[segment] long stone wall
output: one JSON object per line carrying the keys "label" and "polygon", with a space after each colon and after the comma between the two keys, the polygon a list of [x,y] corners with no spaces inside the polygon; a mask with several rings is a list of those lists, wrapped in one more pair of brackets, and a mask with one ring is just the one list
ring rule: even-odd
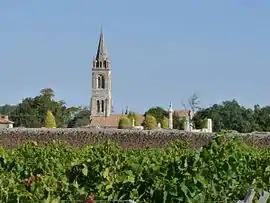
{"label": "long stone wall", "polygon": [[0,145],[4,147],[9,149],[18,147],[22,145],[28,141],[35,141],[39,143],[46,143],[51,142],[54,140],[59,140],[67,142],[74,146],[82,147],[91,144],[95,144],[100,143],[104,141],[109,140],[119,143],[122,147],[129,148],[137,148],[160,147],[164,146],[172,141],[179,140],[191,140],[190,145],[193,147],[200,147],[200,146],[208,143],[210,139],[212,139],[213,134],[209,133],[190,133],[182,131],[176,130],[154,130],[150,131],[138,130],[130,130],[108,129],[69,128],[45,129],[47,128],[14,128],[12,129],[0,129]]}
{"label": "long stone wall", "polygon": [[[16,128],[11,129],[0,129],[0,146],[10,149],[19,147],[28,141],[35,141],[41,144],[51,142],[54,140],[59,140],[64,141],[74,146],[81,147],[91,144],[95,144],[110,140],[118,143],[125,148],[139,148],[162,147],[173,141],[180,140],[188,140],[191,147],[197,148],[209,143],[210,140],[213,139],[214,133],[194,133],[176,130],[154,130],[150,131],[134,130],[103,129],[74,128],[68,129],[69,128],[58,129],[42,129]],[[266,147],[270,146],[270,136],[266,135],[252,134],[254,135],[244,135],[244,140],[247,144],[259,147]]]}

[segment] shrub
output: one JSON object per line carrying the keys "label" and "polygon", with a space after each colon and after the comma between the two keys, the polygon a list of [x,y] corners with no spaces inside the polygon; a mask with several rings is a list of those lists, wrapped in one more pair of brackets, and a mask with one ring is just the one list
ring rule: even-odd
{"label": "shrub", "polygon": [[149,130],[153,129],[157,127],[157,122],[155,117],[151,115],[146,115],[143,125],[144,127],[144,129]]}
{"label": "shrub", "polygon": [[131,122],[129,118],[125,117],[124,117],[119,120],[118,129],[126,129],[131,128]]}
{"label": "shrub", "polygon": [[140,123],[138,114],[137,114],[134,112],[130,112],[128,115],[129,120],[130,118],[131,124],[133,119],[135,120],[135,126],[138,126],[142,124]]}
{"label": "shrub", "polygon": [[51,111],[47,111],[47,114],[45,122],[45,127],[48,128],[56,128],[56,122],[54,116]]}
{"label": "shrub", "polygon": [[169,126],[169,119],[166,117],[164,117],[162,121],[162,125],[161,123],[162,127],[162,128],[167,129]]}

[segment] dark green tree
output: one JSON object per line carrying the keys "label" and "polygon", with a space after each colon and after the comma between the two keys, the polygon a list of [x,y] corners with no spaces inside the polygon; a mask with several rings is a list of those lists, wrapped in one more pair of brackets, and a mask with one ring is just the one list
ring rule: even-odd
{"label": "dark green tree", "polygon": [[70,109],[70,111],[74,112],[74,116],[73,117],[68,123],[68,128],[74,128],[79,127],[86,126],[90,124],[90,117],[91,113],[89,109],[85,107],[84,108],[80,108],[79,110],[75,108],[74,109]]}
{"label": "dark green tree", "polygon": [[147,112],[145,112],[144,116],[149,115],[151,115],[155,117],[157,123],[162,123],[162,121],[164,117],[168,117],[168,111],[167,111],[161,107],[157,106],[158,107],[154,107],[150,108]]}
{"label": "dark green tree", "polygon": [[242,106],[238,104],[239,103],[235,100],[231,100],[233,101],[225,101],[221,104],[220,105],[216,104],[211,107],[204,109],[201,110],[196,113],[193,119],[196,128],[202,128],[205,122],[205,119],[210,118],[213,120],[213,129],[216,133],[222,130],[234,130],[243,133],[249,132],[253,131],[256,126],[256,122],[254,119],[254,113],[252,109],[249,109]]}

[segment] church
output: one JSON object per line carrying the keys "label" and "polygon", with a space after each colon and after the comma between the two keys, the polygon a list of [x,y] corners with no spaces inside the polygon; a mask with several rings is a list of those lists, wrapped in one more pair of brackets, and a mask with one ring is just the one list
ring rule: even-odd
{"label": "church", "polygon": [[[106,45],[104,37],[103,31],[101,31],[98,44],[96,56],[94,58],[92,66],[92,85],[90,107],[91,110],[90,127],[100,127],[113,128],[117,128],[120,119],[126,115],[122,114],[112,114],[112,73],[110,59],[109,59]],[[143,116],[140,116],[140,118],[143,122]]]}
{"label": "church", "polygon": [[[105,41],[103,31],[101,31],[98,44],[96,56],[94,57],[92,67],[92,85],[90,106],[91,112],[90,123],[90,127],[117,128],[119,121],[122,117],[127,116],[124,114],[112,114],[112,77],[111,62],[109,58]],[[144,119],[143,115],[139,115],[139,122],[142,123]],[[186,111],[175,111],[175,113],[182,114],[186,114]]]}

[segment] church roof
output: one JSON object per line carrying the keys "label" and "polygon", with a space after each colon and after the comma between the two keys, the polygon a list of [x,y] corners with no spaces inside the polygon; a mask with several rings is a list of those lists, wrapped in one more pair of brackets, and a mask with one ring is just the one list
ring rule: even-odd
{"label": "church roof", "polygon": [[174,110],[174,114],[180,117],[183,117],[188,115],[189,111],[187,110]]}
{"label": "church roof", "polygon": [[96,60],[100,61],[105,60],[109,59],[108,58],[108,55],[105,41],[103,31],[101,30],[99,41],[98,46],[96,57]]}

